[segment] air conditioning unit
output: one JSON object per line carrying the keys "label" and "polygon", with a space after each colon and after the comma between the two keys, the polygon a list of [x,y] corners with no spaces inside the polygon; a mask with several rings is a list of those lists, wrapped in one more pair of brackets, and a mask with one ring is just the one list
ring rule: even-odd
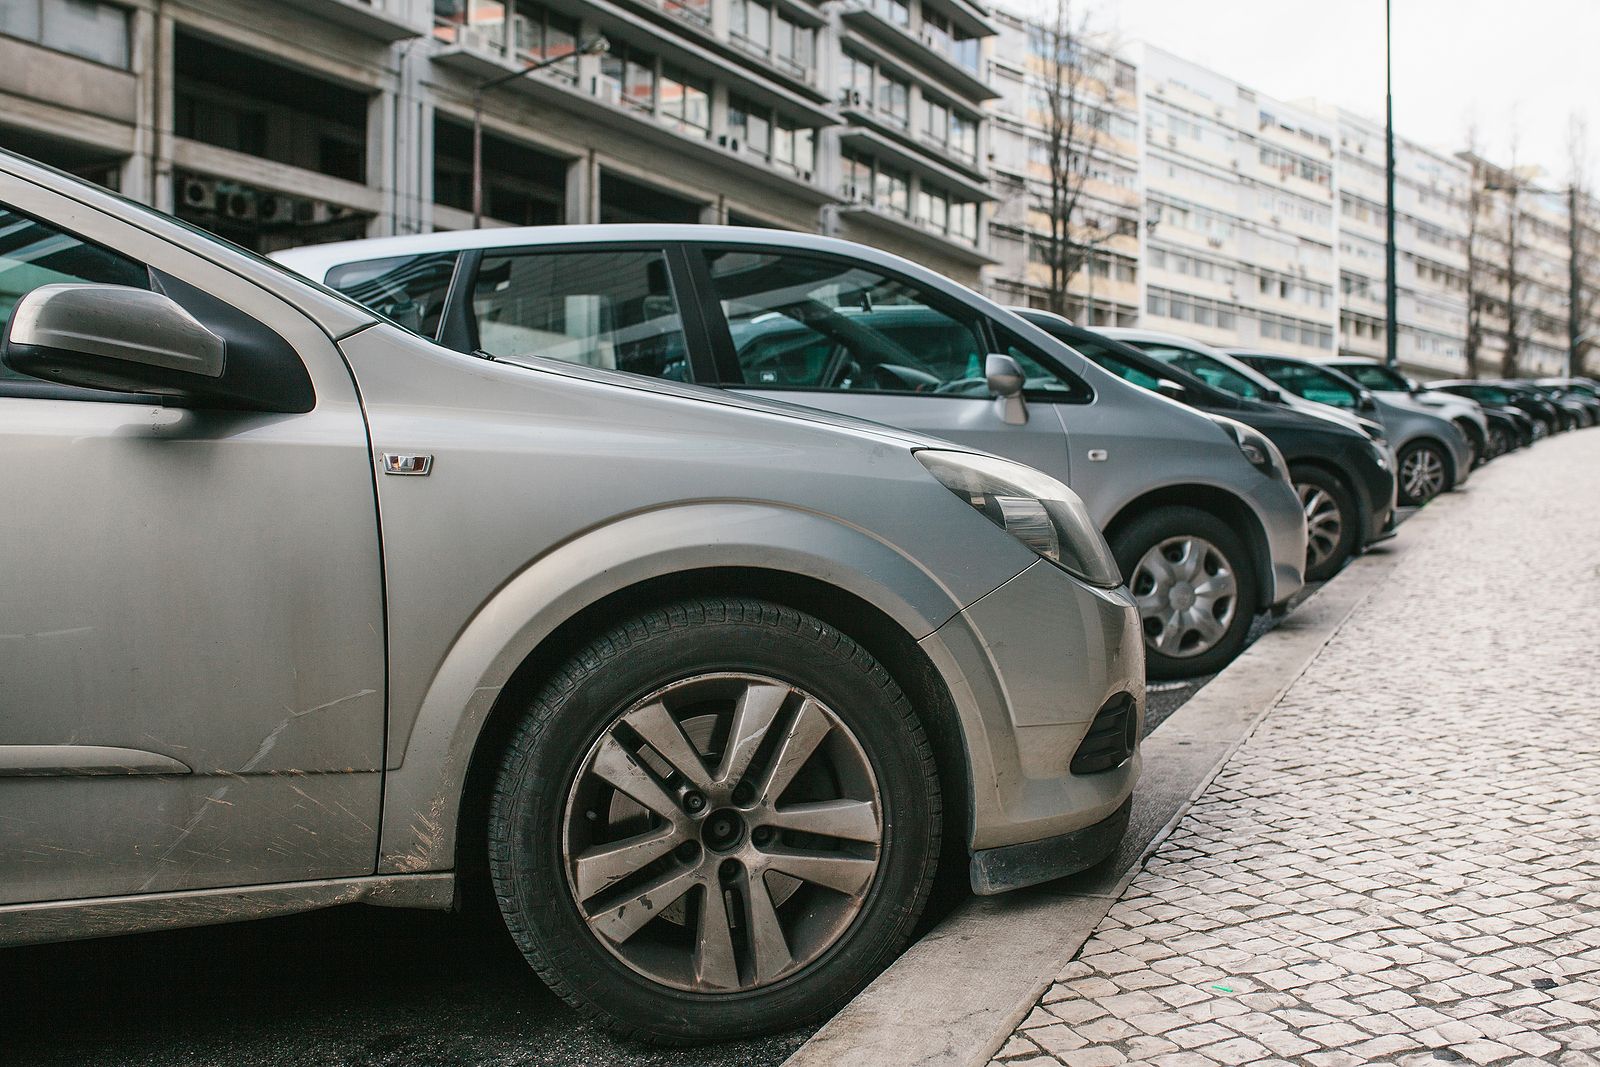
{"label": "air conditioning unit", "polygon": [[592,95],[602,102],[613,105],[621,105],[621,92],[620,85],[613,80],[596,77]]}
{"label": "air conditioning unit", "polygon": [[868,198],[865,192],[856,186],[849,186],[844,189],[844,198],[849,202],[853,204],[865,203]]}
{"label": "air conditioning unit", "polygon": [[814,175],[812,170],[807,169],[800,171],[800,177],[802,181],[809,183],[813,181]]}
{"label": "air conditioning unit", "polygon": [[863,95],[860,90],[848,89],[841,92],[841,105],[848,107],[859,107],[863,106]]}
{"label": "air conditioning unit", "polygon": [[1219,237],[1207,237],[1207,244],[1213,248],[1220,248],[1223,243],[1223,239]]}
{"label": "air conditioning unit", "polygon": [[216,183],[210,180],[195,178],[185,180],[180,193],[182,205],[188,208],[201,211],[214,211],[216,207]]}
{"label": "air conditioning unit", "polygon": [[257,215],[261,222],[271,224],[293,224],[297,218],[297,204],[295,198],[277,194],[268,194],[257,198]]}
{"label": "air conditioning unit", "polygon": [[484,28],[469,25],[459,27],[457,41],[462,47],[477,52],[493,54],[503,54],[504,48],[502,44],[494,40]]}

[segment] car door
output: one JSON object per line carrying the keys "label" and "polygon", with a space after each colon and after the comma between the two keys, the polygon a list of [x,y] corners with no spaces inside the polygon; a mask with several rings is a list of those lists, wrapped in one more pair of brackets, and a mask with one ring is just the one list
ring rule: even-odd
{"label": "car door", "polygon": [[227,341],[227,353],[277,382],[303,383],[301,411],[191,410],[143,397],[53,385],[0,370],[0,684],[0,904],[336,878],[373,872],[377,842],[385,710],[384,624],[373,470],[358,399],[332,340],[292,306],[161,236],[149,221],[117,217],[26,180],[0,173],[0,325],[35,286],[64,281],[160,288]]}
{"label": "car door", "polygon": [[1083,399],[1081,382],[1076,392],[1064,378],[1017,351],[1027,382],[1029,417],[1020,424],[1006,422],[985,381],[985,359],[994,350],[984,317],[915,281],[843,257],[780,248],[688,246],[688,259],[702,290],[713,347],[720,350],[717,381],[738,390],[925,433],[1021,461],[1069,482],[1072,473],[1063,426],[1053,401]]}

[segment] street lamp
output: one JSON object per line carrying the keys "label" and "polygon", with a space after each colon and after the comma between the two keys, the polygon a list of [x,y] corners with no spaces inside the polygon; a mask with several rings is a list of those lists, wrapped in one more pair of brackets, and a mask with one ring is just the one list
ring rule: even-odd
{"label": "street lamp", "polygon": [[496,76],[478,84],[473,92],[472,197],[473,229],[481,228],[483,215],[482,109],[485,91],[540,70],[567,59],[569,55],[598,56],[609,51],[609,42],[604,36],[595,36],[583,42],[575,53],[549,57],[525,67]]}
{"label": "street lamp", "polygon": [[1386,333],[1385,364],[1392,371],[1398,364],[1398,303],[1396,217],[1396,163],[1393,114],[1391,1],[1385,0],[1386,123],[1386,243],[1385,247],[1386,275],[1385,297],[1386,305]]}

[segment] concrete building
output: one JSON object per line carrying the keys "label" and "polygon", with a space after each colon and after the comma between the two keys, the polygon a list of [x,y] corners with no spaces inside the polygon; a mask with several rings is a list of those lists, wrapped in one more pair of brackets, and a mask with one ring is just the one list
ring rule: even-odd
{"label": "concrete building", "polygon": [[[1404,371],[1422,377],[1456,376],[1463,373],[1467,318],[1467,254],[1471,169],[1463,160],[1400,137],[1396,138],[1396,211],[1398,358]],[[1386,235],[1385,132],[1381,124],[1339,109],[1324,110],[1339,125],[1336,179],[1338,188],[1339,352],[1383,359],[1386,354]]]}
{"label": "concrete building", "polygon": [[[1083,191],[1072,221],[1072,233],[1094,246],[1085,264],[1068,282],[1067,313],[1077,321],[1098,325],[1134,325],[1140,310],[1138,271],[1140,204],[1137,75],[1133,63],[1119,56],[1085,46],[1078,54],[1082,72],[1075,89],[1080,101],[1079,123],[1086,134],[1075,147],[1088,158],[1073,170],[1083,176]],[[997,97],[989,111],[991,187],[996,199],[990,224],[990,252],[998,262],[985,273],[988,292],[1004,303],[1048,307],[1049,270],[1044,252],[1048,242],[1052,176],[1049,163],[1048,132],[1050,62],[1045,44],[1022,17],[999,8],[993,16],[998,28],[990,74]]]}
{"label": "concrete building", "polygon": [[[470,226],[473,92],[485,80],[549,58],[553,64],[484,94],[485,224],[653,221],[724,222],[831,231],[894,249],[956,276],[976,280],[984,256],[984,47],[994,28],[968,0],[528,0],[122,0],[9,0],[0,13],[0,144],[87,176],[257,249],[353,237]],[[602,34],[611,45],[604,55],[580,54],[580,43]]]}
{"label": "concrete building", "polygon": [[1262,96],[1245,86],[1152,46],[1143,46],[1140,67],[1145,215],[1142,325],[1191,335],[1210,343],[1259,347],[1292,355],[1332,354],[1337,324],[1334,203],[1335,124],[1312,111]]}

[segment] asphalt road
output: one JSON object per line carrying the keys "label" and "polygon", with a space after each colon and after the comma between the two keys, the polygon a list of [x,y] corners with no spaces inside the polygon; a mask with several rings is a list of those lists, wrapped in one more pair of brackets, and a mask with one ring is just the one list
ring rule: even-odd
{"label": "asphalt road", "polygon": [[[0,951],[0,987],[8,1015],[0,1029],[0,1066],[9,1067],[76,1067],[88,1063],[141,1067],[192,1065],[298,1067],[462,1067],[484,1065],[671,1067],[771,1067],[784,1061],[812,1032],[807,1028],[755,1041],[685,1049],[665,1049],[616,1040],[584,1023],[541,984],[516,953],[492,915],[455,915],[353,906],[283,919]],[[1147,708],[1147,734],[1211,678],[1153,689]],[[960,887],[943,886],[924,924],[931,925],[958,897]],[[1256,619],[1251,641],[1270,629],[1272,620]]]}

